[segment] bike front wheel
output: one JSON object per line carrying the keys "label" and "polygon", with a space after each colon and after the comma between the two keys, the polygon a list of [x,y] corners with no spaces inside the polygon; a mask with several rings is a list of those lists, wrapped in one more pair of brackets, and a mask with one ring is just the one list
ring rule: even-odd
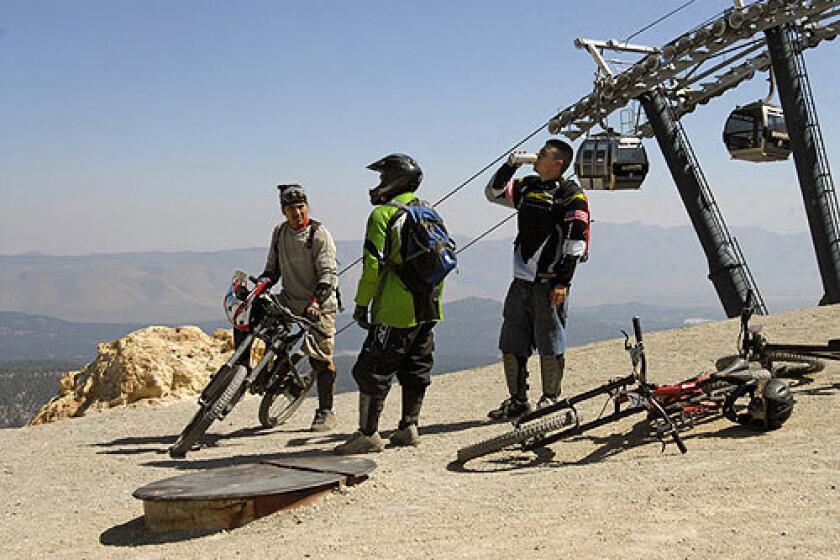
{"label": "bike front wheel", "polygon": [[472,459],[493,453],[514,445],[526,442],[533,439],[539,438],[552,431],[557,430],[571,423],[573,417],[571,411],[548,417],[491,438],[484,440],[472,445],[459,449],[457,453],[458,462],[462,464]]}
{"label": "bike front wheel", "polygon": [[215,419],[213,412],[203,405],[196,413],[175,442],[169,449],[169,455],[173,458],[183,458],[196,442],[206,431]]}
{"label": "bike front wheel", "polygon": [[302,404],[314,383],[315,379],[315,373],[310,371],[307,375],[302,376],[305,382],[304,387],[299,387],[290,379],[279,386],[277,390],[267,390],[261,401],[258,414],[261,425],[266,428],[271,428],[284,423],[295,413]]}
{"label": "bike front wheel", "polygon": [[243,365],[232,368],[224,366],[213,378],[203,393],[202,397],[205,401],[184,429],[176,441],[169,449],[169,454],[174,458],[182,458],[195,445],[198,440],[207,430],[215,419],[223,417],[229,410],[229,406],[236,398],[241,397],[243,384],[247,375],[247,370]]}

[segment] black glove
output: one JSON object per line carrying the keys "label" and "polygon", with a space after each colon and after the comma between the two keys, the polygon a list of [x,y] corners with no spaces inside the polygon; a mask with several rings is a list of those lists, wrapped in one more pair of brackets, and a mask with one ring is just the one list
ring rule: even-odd
{"label": "black glove", "polygon": [[370,327],[370,324],[368,320],[368,307],[366,306],[356,305],[353,314],[353,320],[357,322],[362,328],[366,329]]}
{"label": "black glove", "polygon": [[333,292],[333,286],[330,284],[322,282],[319,282],[316,286],[314,297],[316,301],[319,305],[323,305],[329,298]]}

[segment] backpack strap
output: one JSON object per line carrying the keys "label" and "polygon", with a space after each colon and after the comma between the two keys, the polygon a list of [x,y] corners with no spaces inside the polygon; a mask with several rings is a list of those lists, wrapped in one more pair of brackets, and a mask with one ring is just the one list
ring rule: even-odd
{"label": "backpack strap", "polygon": [[[318,220],[310,219],[309,226],[310,224],[310,231],[306,243],[308,249],[312,250],[314,243],[314,238],[321,224]],[[333,290],[336,296],[338,312],[340,313],[344,311],[341,293],[339,286],[337,282]]]}
{"label": "backpack strap", "polygon": [[391,231],[396,223],[408,210],[408,206],[398,201],[391,201],[386,204],[388,205],[397,208],[397,211],[393,213],[386,224],[385,233],[385,238],[380,262],[388,264],[387,260],[392,250]]}
{"label": "backpack strap", "polygon": [[389,201],[386,205],[397,208],[397,211],[392,214],[386,224],[385,231],[385,237],[382,252],[379,251],[372,241],[366,238],[364,244],[364,248],[379,261],[380,265],[387,265],[387,258],[390,253],[392,248],[391,235],[391,231],[398,219],[407,211],[408,207],[404,204],[397,201]]}
{"label": "backpack strap", "polygon": [[310,231],[306,243],[307,248],[312,249],[313,245],[313,241],[318,229],[321,225],[320,221],[310,219],[309,223],[310,227]]}

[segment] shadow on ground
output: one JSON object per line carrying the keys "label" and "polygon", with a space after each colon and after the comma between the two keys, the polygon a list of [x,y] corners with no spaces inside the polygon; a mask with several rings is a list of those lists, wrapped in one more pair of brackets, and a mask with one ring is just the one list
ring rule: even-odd
{"label": "shadow on ground", "polygon": [[99,541],[103,545],[121,547],[132,547],[150,545],[157,545],[185,541],[203,537],[220,532],[222,530],[203,530],[177,531],[158,533],[148,530],[145,526],[144,518],[141,516],[119,525],[112,527],[101,533]]}
{"label": "shadow on ground", "polygon": [[[170,445],[174,444],[178,436],[172,434],[156,436],[144,436],[121,438],[106,442],[91,444],[91,446],[106,448],[96,453],[100,454],[125,455],[133,455],[146,453],[166,454]],[[220,442],[229,440],[233,441],[267,433],[271,430],[260,427],[244,428],[226,434],[205,433],[200,440],[202,447],[217,447]]]}
{"label": "shadow on ground", "polygon": [[[630,430],[603,436],[590,434],[572,434],[558,442],[531,450],[524,450],[520,447],[509,447],[464,463],[453,461],[447,467],[448,471],[466,473],[478,473],[499,472],[538,467],[564,467],[583,466],[597,463],[638,447],[649,446],[655,454],[658,446],[661,452],[668,450],[677,450],[673,440],[668,434],[659,439],[652,433],[647,420],[640,420]],[[761,436],[764,432],[739,425],[730,425],[722,429],[708,432],[681,431],[680,436],[690,450],[690,441],[713,438],[744,438]],[[556,450],[566,442],[572,443],[580,441],[590,441],[596,448],[579,459],[571,460],[556,460]],[[694,427],[722,419],[718,417],[708,418],[695,423]]]}

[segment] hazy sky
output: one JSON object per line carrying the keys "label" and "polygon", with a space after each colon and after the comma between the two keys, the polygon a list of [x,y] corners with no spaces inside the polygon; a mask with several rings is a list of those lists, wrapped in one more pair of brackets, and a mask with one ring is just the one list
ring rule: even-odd
{"label": "hazy sky", "polygon": [[[211,250],[267,244],[272,226],[280,217],[274,184],[300,180],[309,190],[314,215],[326,222],[337,239],[361,239],[368,210],[367,191],[378,178],[364,166],[389,152],[402,151],[414,155],[426,173],[420,194],[434,201],[561,109],[590,91],[595,66],[590,57],[572,44],[576,37],[622,39],[677,6],[684,0],[473,2],[94,1],[0,1],[0,253],[41,252],[55,254],[157,250]],[[774,231],[804,231],[806,222],[792,161],[761,166],[729,160],[719,135],[730,108],[766,95],[766,81],[759,77],[683,120],[729,225],[758,225]],[[689,222],[654,140],[646,143],[653,168],[641,192],[591,194],[595,220],[675,225]],[[835,70],[839,41],[808,51],[807,58],[830,159],[840,165],[839,82]],[[483,199],[484,175],[440,208],[454,232],[474,236],[506,214]],[[731,5],[731,0],[702,0],[633,40],[658,46]],[[536,150],[549,135],[544,132],[526,147]],[[508,226],[495,235],[512,235]]]}

